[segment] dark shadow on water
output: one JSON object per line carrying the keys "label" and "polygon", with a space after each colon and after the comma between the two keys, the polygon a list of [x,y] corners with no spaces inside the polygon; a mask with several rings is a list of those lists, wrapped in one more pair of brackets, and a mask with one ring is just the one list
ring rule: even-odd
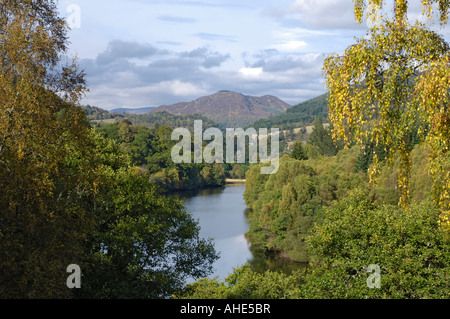
{"label": "dark shadow on water", "polygon": [[220,187],[212,187],[204,188],[193,190],[173,191],[167,194],[167,196],[183,201],[187,199],[188,198],[190,198],[198,196],[206,196],[211,195],[218,194],[222,193],[225,189],[225,185]]}
{"label": "dark shadow on water", "polygon": [[263,247],[256,245],[251,245],[250,249],[253,256],[253,258],[248,262],[251,266],[253,271],[260,273],[263,273],[269,270],[275,272],[281,272],[288,275],[292,274],[292,272],[303,268],[308,267],[308,263],[298,262],[284,256],[280,253],[276,251],[266,249]]}

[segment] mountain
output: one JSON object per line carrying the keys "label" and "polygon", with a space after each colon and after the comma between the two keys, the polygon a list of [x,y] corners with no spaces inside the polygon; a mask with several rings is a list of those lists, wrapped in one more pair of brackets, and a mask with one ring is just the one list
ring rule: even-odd
{"label": "mountain", "polygon": [[119,113],[138,114],[143,114],[147,113],[155,108],[156,107],[145,107],[141,108],[133,108],[135,109],[127,108],[120,108],[114,109],[109,112],[113,113]]}
{"label": "mountain", "polygon": [[199,114],[204,116],[217,123],[227,127],[243,127],[259,119],[268,117],[275,114],[281,114],[292,106],[274,96],[267,95],[260,97],[250,96],[230,91],[220,91],[216,93],[208,96],[203,96],[192,102],[182,102],[171,105],[163,105],[151,110],[150,113],[160,112],[165,111],[176,115],[191,114]]}
{"label": "mountain", "polygon": [[259,128],[267,128],[276,127],[285,129],[303,126],[313,123],[316,118],[321,117],[325,122],[328,117],[328,93],[324,94],[291,107],[284,113],[263,119],[258,120],[252,124],[252,127]]}

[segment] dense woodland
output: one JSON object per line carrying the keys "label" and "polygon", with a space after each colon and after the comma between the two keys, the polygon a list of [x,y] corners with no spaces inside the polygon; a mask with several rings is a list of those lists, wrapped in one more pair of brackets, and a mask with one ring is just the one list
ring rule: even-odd
{"label": "dense woodland", "polygon": [[[122,143],[140,145],[139,139],[150,132],[135,133],[126,121],[112,133],[111,138],[104,137],[92,127],[78,101],[86,90],[84,75],[74,60],[62,65],[60,58],[67,48],[67,24],[58,14],[56,2],[47,0],[27,1],[6,0],[0,2],[0,133],[0,291],[0,298],[162,298],[183,287],[186,277],[201,278],[210,272],[212,264],[217,257],[212,242],[199,238],[198,224],[177,200],[165,196],[133,162],[146,160],[144,156],[155,155],[155,149],[148,148],[144,154],[131,151]],[[67,267],[76,263],[83,271],[83,289],[71,289],[66,285]],[[154,130],[155,137],[145,141],[156,147],[164,147],[164,128],[159,136]]]}
{"label": "dense woodland", "polygon": [[[240,172],[239,168],[245,168],[245,164],[234,168],[235,165],[209,164],[196,164],[192,163],[175,164],[171,158],[171,151],[176,142],[171,139],[173,128],[165,125],[158,125],[154,128],[149,128],[145,126],[136,125],[132,125],[128,119],[121,122],[97,126],[95,130],[102,136],[108,139],[114,140],[120,147],[122,151],[130,157],[132,166],[137,167],[142,174],[148,176],[150,183],[155,184],[165,191],[169,192],[171,191],[194,190],[206,187],[218,187],[224,185],[226,177],[235,178],[242,178],[246,171]],[[184,123],[188,127],[193,127],[193,118],[185,118]],[[164,122],[173,121],[173,117],[169,116]],[[174,121],[175,125],[179,124],[179,121]]]}
{"label": "dense woodland", "polygon": [[[271,125],[300,123],[313,126],[311,134],[294,137],[283,135],[284,146],[279,171],[272,175],[261,175],[260,164],[174,164],[170,157],[172,147],[171,132],[175,126],[192,127],[193,117],[180,117],[164,113],[126,118],[116,114],[110,115],[94,107],[81,107],[80,100],[87,88],[84,77],[75,60],[62,67],[60,57],[67,49],[67,24],[57,15],[56,0],[5,0],[0,2],[0,183],[0,298],[409,298],[449,298],[450,271],[449,176],[450,157],[447,144],[450,139],[448,100],[449,78],[447,48],[436,35],[420,26],[411,31],[404,24],[405,1],[395,1],[397,29],[371,30],[380,43],[436,43],[441,46],[426,45],[417,59],[434,71],[417,73],[408,71],[416,61],[409,61],[390,44],[378,53],[377,46],[362,42],[346,51],[344,58],[326,60],[329,114],[321,107],[324,96],[302,108],[295,108],[279,118],[257,123]],[[307,265],[293,272],[258,271],[247,265],[237,268],[226,280],[206,279],[217,256],[211,241],[200,238],[198,224],[180,202],[167,194],[171,191],[223,186],[226,177],[246,179],[245,200],[249,208],[250,240],[254,244]],[[82,289],[69,289],[66,285],[67,267],[75,262],[83,271]],[[366,70],[359,53],[367,53],[363,60],[380,59],[394,70]],[[370,265],[378,265],[381,273],[381,286],[372,289],[367,286]],[[367,81],[352,88],[358,70],[367,74]],[[379,119],[373,123],[364,108],[374,106]],[[363,0],[354,2],[357,18],[361,19]],[[444,23],[449,3],[439,0]],[[328,116],[332,121],[331,127],[324,127],[323,121]],[[186,286],[185,280],[190,277],[200,280]],[[395,85],[404,86],[409,90],[397,90]],[[420,98],[422,108],[412,103]],[[204,119],[205,127],[216,125]]]}
{"label": "dense woodland", "polygon": [[[450,261],[450,243],[444,232],[439,230],[439,210],[433,199],[433,181],[428,172],[429,150],[412,138],[410,145],[412,149],[412,168],[410,185],[411,205],[407,214],[398,205],[400,194],[397,186],[398,168],[401,162],[397,156],[392,163],[384,161],[376,185],[370,184],[367,170],[371,163],[366,151],[355,145],[348,149],[320,148],[323,143],[317,143],[317,129],[307,145],[296,145],[292,154],[285,154],[281,159],[279,173],[272,175],[262,175],[258,166],[251,167],[247,174],[245,198],[247,204],[251,209],[248,215],[250,225],[249,238],[253,244],[279,253],[290,259],[308,265],[292,272],[256,271],[249,264],[239,268],[222,283],[212,279],[203,279],[187,287],[177,298],[399,298],[448,298]],[[381,267],[382,284],[380,289],[368,289],[367,284],[367,266],[376,264]],[[326,129],[322,138],[328,140],[330,132]]]}
{"label": "dense woodland", "polygon": [[251,127],[260,128],[279,128],[282,130],[287,130],[306,126],[314,122],[316,118],[321,118],[325,120],[328,118],[328,106],[327,102],[328,94],[324,94],[322,95],[307,101],[297,104],[286,110],[286,112],[281,114],[258,120],[251,125]]}

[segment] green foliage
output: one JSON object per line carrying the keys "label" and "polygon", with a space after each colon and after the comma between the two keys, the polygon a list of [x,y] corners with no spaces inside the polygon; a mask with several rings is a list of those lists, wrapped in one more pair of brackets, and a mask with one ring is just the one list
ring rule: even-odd
{"label": "green foliage", "polygon": [[162,196],[157,188],[144,177],[127,165],[127,158],[122,154],[117,144],[110,140],[97,137],[96,153],[99,159],[97,192],[94,200],[96,225],[95,230],[88,236],[86,265],[83,270],[83,287],[76,295],[82,298],[157,298],[166,297],[182,287],[186,278],[190,277],[199,278],[210,272],[212,263],[217,258],[211,242],[199,238],[199,227],[179,201]]}
{"label": "green foliage", "polygon": [[[408,0],[395,0],[394,5],[394,19],[382,21],[341,56],[330,56],[324,66],[330,91],[329,102],[333,134],[336,139],[341,138],[350,146],[356,140],[361,145],[331,157],[311,156],[307,162],[315,172],[309,176],[286,157],[281,160],[279,177],[260,177],[255,167],[247,173],[248,188],[245,195],[247,203],[252,209],[250,216],[252,238],[267,242],[270,247],[286,247],[287,238],[294,238],[292,246],[303,246],[310,259],[310,267],[289,275],[279,275],[283,280],[274,279],[270,273],[256,275],[247,269],[239,269],[223,283],[206,282],[201,286],[192,285],[184,297],[191,295],[204,298],[206,290],[210,295],[227,296],[270,298],[404,298],[410,299],[449,298],[450,243],[448,239],[450,207],[448,142],[450,134],[448,122],[449,85],[448,44],[438,35],[418,23],[410,26],[407,18]],[[325,214],[312,213],[313,223],[305,237],[291,235],[289,231],[294,225],[292,212],[300,203],[290,204],[307,193],[318,195],[314,207],[321,207]],[[365,8],[369,19],[377,20],[378,10],[386,4],[380,0],[357,0],[355,4],[355,18],[362,23]],[[432,19],[436,3],[442,24],[447,23],[449,2],[443,1],[421,1],[426,16]],[[308,154],[326,155],[327,144],[321,127],[316,126],[315,135],[306,149]],[[379,288],[369,288],[367,267],[375,264],[380,267],[381,284]],[[364,173],[368,168],[372,184],[368,184]],[[259,283],[271,287],[265,291]],[[428,167],[433,178],[426,174]],[[416,146],[424,138],[425,144]],[[437,200],[432,203],[430,194]],[[409,208],[405,210],[394,203]]]}
{"label": "green foliage", "polygon": [[335,144],[331,136],[331,133],[329,129],[324,128],[323,123],[320,117],[315,120],[313,129],[311,134],[309,138],[309,143],[318,149],[320,155],[329,156],[333,156],[337,154],[338,149]]}
{"label": "green foliage", "polygon": [[[396,15],[392,20],[385,19],[375,27],[371,28],[366,37],[358,39],[356,44],[348,48],[342,56],[331,56],[326,59],[324,66],[327,85],[330,90],[329,103],[330,120],[333,124],[333,134],[336,139],[342,139],[346,144],[356,140],[361,146],[368,141],[376,147],[385,145],[389,146],[388,160],[392,159],[395,154],[400,155],[403,164],[399,166],[398,185],[400,192],[400,204],[407,208],[409,201],[409,186],[411,151],[410,140],[419,137],[426,140],[433,152],[431,170],[437,179],[447,172],[438,162],[448,157],[448,147],[442,145],[442,141],[448,140],[448,113],[444,105],[448,105],[448,76],[447,67],[449,46],[442,37],[419,22],[409,25],[406,18],[407,1],[395,1]],[[374,154],[370,180],[375,180],[379,170],[378,162],[379,154]],[[445,185],[441,185],[440,202],[444,209],[448,192]],[[429,8],[427,3],[424,8]],[[414,136],[418,130],[419,134]]]}
{"label": "green foliage", "polygon": [[[90,187],[80,182],[90,171],[68,167],[65,162],[73,151],[89,155],[88,124],[83,113],[75,104],[85,90],[83,74],[69,57],[64,67],[60,57],[67,47],[66,36],[68,30],[65,21],[58,16],[55,1],[18,1],[6,0],[0,2],[0,206],[0,298],[67,298],[72,294],[63,286],[66,267],[82,254],[85,235],[92,227],[90,214],[75,190],[82,192]],[[86,163],[82,161],[81,168]]]}
{"label": "green foliage", "polygon": [[249,265],[244,265],[234,270],[223,282],[219,282],[215,279],[202,279],[189,285],[183,290],[174,295],[174,299],[266,299],[286,299],[290,298],[295,290],[297,282],[296,278],[277,272],[268,271],[262,274],[252,271]]}
{"label": "green foliage", "polygon": [[175,115],[164,111],[160,112],[141,114],[127,114],[127,118],[135,125],[139,126],[143,126],[151,128],[156,128],[159,126],[167,126],[173,128],[177,128],[181,127],[186,128],[193,132],[194,122],[196,120],[202,120],[204,128],[214,127],[221,128],[221,125],[216,123],[204,116],[197,114]]}
{"label": "green foliage", "polygon": [[291,153],[291,157],[298,160],[307,160],[308,158],[307,154],[302,145],[302,143],[301,141],[297,141],[294,145]]}
{"label": "green foliage", "polygon": [[268,176],[260,174],[258,165],[251,167],[247,174],[246,189],[244,197],[248,206],[252,210],[248,213],[250,226],[249,235],[253,243],[262,245],[268,249],[285,251],[293,260],[305,262],[309,260],[304,238],[314,223],[321,219],[323,208],[329,205],[334,201],[345,196],[347,191],[363,183],[363,177],[354,171],[357,153],[357,148],[349,151],[343,151],[336,157],[319,158],[306,161],[295,160],[286,155],[281,158],[279,170],[276,174]]}
{"label": "green foliage", "polygon": [[328,118],[328,105],[327,98],[328,94],[324,94],[310,100],[303,102],[291,107],[284,113],[274,116],[256,121],[250,126],[256,128],[275,128],[286,129],[302,127],[311,124],[319,117],[324,119]]}
{"label": "green foliage", "polygon": [[249,167],[248,165],[242,164],[232,164],[232,167],[230,171],[229,172],[229,177],[232,179],[245,179],[246,173]]}
{"label": "green foliage", "polygon": [[100,108],[93,106],[87,105],[83,107],[83,108],[89,120],[94,121],[99,121],[111,119],[119,119],[124,118],[124,114],[115,113],[111,113],[106,110],[104,110]]}
{"label": "green foliage", "polygon": [[103,136],[113,139],[119,143],[122,150],[130,156],[131,160],[131,165],[139,167],[144,174],[148,174],[151,182],[159,186],[167,191],[192,190],[204,187],[216,187],[224,185],[228,167],[221,164],[191,164],[187,163],[177,164],[173,163],[171,156],[171,151],[176,142],[171,140],[172,129],[168,126],[158,125],[153,128],[137,125],[132,125],[130,120],[126,120],[113,124],[106,124],[97,126],[96,130]]}
{"label": "green foliage", "polygon": [[[208,274],[216,257],[212,244],[199,238],[199,227],[178,201],[164,197],[145,175],[131,166],[131,162],[144,161],[151,149],[146,143],[152,136],[127,122],[107,129],[122,145],[96,135],[90,128],[86,113],[77,103],[85,90],[84,75],[75,62],[61,63],[61,57],[67,49],[67,23],[58,13],[56,0],[5,0],[0,3],[0,163],[0,298],[121,298],[166,297],[182,287],[186,277],[200,278]],[[72,264],[78,264],[82,271],[82,289],[74,291],[66,287],[67,267]],[[157,131],[161,145],[167,138],[167,130]]]}
{"label": "green foliage", "polygon": [[[355,190],[350,193],[348,197],[327,210],[324,221],[315,227],[309,240],[316,260],[320,265],[313,268],[313,275],[317,275],[316,279],[309,282],[303,289],[304,297],[325,298],[337,298],[341,297],[352,298],[449,298],[448,292],[450,256],[449,251],[449,243],[445,241],[444,233],[439,230],[438,223],[439,210],[429,202],[425,202],[418,206],[412,207],[410,212],[406,213],[396,206],[377,206],[373,195],[367,191]],[[377,264],[381,269],[381,289],[368,289],[366,282],[368,275],[366,268],[372,264]],[[335,277],[329,276],[334,273]]]}
{"label": "green foliage", "polygon": [[[176,295],[177,298],[239,298],[280,299],[284,298],[299,299],[410,299],[449,298],[450,244],[445,237],[445,233],[439,230],[438,223],[439,210],[432,202],[426,201],[419,205],[413,206],[407,215],[396,205],[378,205],[374,192],[354,188],[348,195],[326,209],[325,217],[314,226],[306,240],[312,259],[310,266],[288,274],[269,272],[255,273],[248,265],[237,269],[223,282],[208,279],[195,282]],[[380,269],[380,288],[369,288],[368,283],[373,272],[368,272],[369,265],[378,265]]]}

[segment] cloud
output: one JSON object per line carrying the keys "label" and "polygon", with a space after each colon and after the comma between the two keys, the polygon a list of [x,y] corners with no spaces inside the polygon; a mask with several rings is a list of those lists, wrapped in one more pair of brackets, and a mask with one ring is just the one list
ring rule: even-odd
{"label": "cloud", "polygon": [[172,46],[180,46],[184,44],[182,42],[174,41],[157,41],[158,44],[160,44]]}
{"label": "cloud", "polygon": [[204,40],[211,41],[220,41],[233,42],[233,43],[237,42],[236,38],[235,36],[218,34],[207,33],[201,32],[203,33],[198,33],[194,35]]}
{"label": "cloud", "polygon": [[323,59],[320,55],[304,54],[289,54],[272,48],[244,55],[241,67],[224,69],[224,62],[238,59],[229,53],[212,50],[208,47],[199,47],[192,50],[177,52],[179,51],[162,50],[150,44],[120,41],[111,41],[105,50],[92,59],[81,59],[80,64],[87,72],[87,81],[90,91],[83,102],[107,109],[122,107],[135,107],[156,106],[194,100],[199,97],[225,89],[251,95],[259,96],[271,94],[279,97],[289,103],[295,104],[324,92],[321,69]]}
{"label": "cloud", "polygon": [[263,14],[270,16],[280,21],[287,26],[294,26],[302,25],[319,29],[357,29],[362,27],[356,23],[354,17],[354,2],[349,0],[296,0],[289,5],[281,7],[268,9],[264,10]]}
{"label": "cloud", "polygon": [[138,43],[119,40],[114,40],[109,43],[107,49],[102,53],[97,56],[96,63],[102,65],[109,64],[119,59],[136,58],[141,59],[146,58],[155,54],[159,51],[152,46],[148,44],[142,44]]}
{"label": "cloud", "polygon": [[204,89],[202,86],[192,83],[176,80],[172,81],[165,81],[157,84],[150,88],[149,91],[152,92],[152,91],[157,93],[162,92],[179,97],[192,96],[190,95],[199,96],[208,94],[208,90]]}
{"label": "cloud", "polygon": [[[230,58],[230,54],[224,54],[202,47],[189,51],[178,52],[158,49],[149,44],[114,40],[109,43],[106,49],[93,59],[81,59],[80,64],[87,72],[87,81],[91,92],[86,98],[86,102],[91,103],[100,101],[99,96],[106,98],[103,102],[105,108],[119,107],[125,105],[136,107],[145,106],[157,106],[161,104],[180,102],[180,98],[194,98],[201,94],[206,93],[203,82],[210,77],[210,71],[219,66]],[[148,100],[143,104],[143,96]],[[109,97],[104,93],[109,90]]]}
{"label": "cloud", "polygon": [[245,77],[250,78],[256,78],[260,77],[263,73],[263,69],[260,67],[257,67],[253,68],[242,68],[238,71]]}
{"label": "cloud", "polygon": [[161,16],[157,17],[158,20],[166,22],[179,23],[194,23],[198,20],[191,18],[181,17],[177,16],[163,15],[165,16]]}
{"label": "cloud", "polygon": [[286,41],[275,45],[275,48],[283,52],[297,52],[304,49],[308,46],[308,43],[304,41],[298,40],[292,40],[290,41]]}
{"label": "cloud", "polygon": [[308,21],[310,25],[321,27],[328,25],[335,27],[346,27],[353,24],[354,16],[354,2],[346,0],[323,0],[319,1],[311,0],[295,0],[288,10],[292,13],[299,13]]}

